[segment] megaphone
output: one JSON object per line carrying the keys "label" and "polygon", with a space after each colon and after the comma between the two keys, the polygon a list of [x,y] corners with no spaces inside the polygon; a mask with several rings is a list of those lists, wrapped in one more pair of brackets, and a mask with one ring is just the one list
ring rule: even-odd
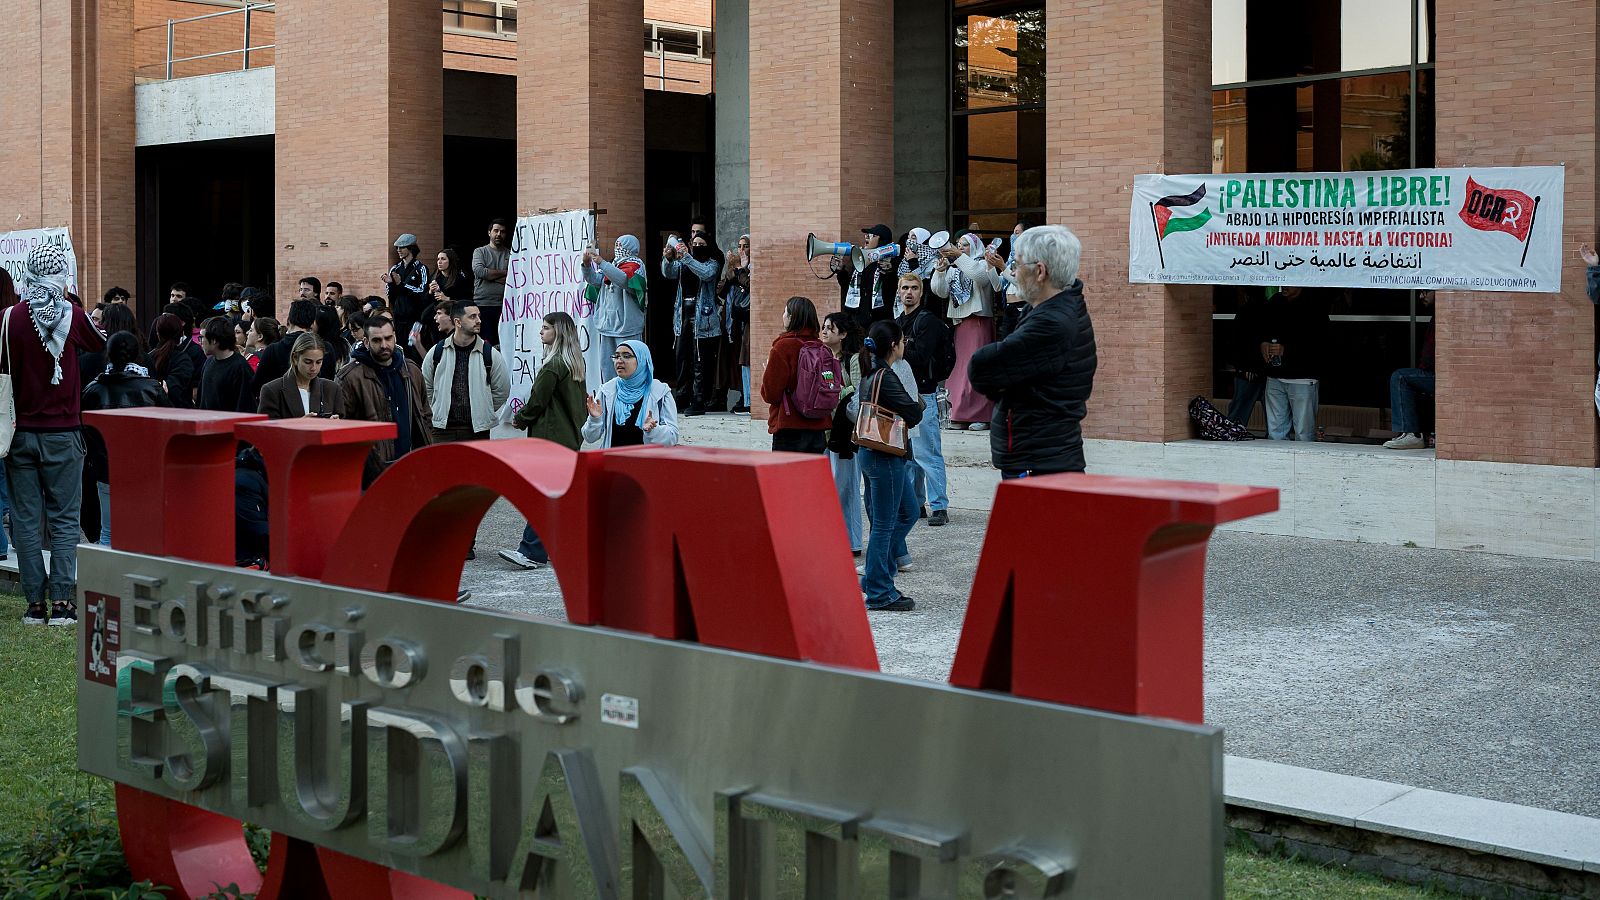
{"label": "megaphone", "polygon": [[950,240],[950,235],[948,231],[940,231],[929,238],[926,242],[926,246],[930,249],[938,251],[948,245]]}
{"label": "megaphone", "polygon": [[846,242],[840,242],[832,243],[821,240],[812,232],[807,238],[807,261],[809,262],[820,256],[851,256],[855,248],[853,244]]}
{"label": "megaphone", "polygon": [[852,253],[852,261],[857,272],[862,272],[868,267],[876,264],[885,259],[899,258],[901,251],[897,244],[891,243],[872,249],[855,249]]}

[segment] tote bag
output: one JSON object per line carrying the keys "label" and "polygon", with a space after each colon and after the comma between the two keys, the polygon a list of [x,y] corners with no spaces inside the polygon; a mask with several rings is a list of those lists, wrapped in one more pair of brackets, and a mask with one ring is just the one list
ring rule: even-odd
{"label": "tote bag", "polygon": [[7,456],[14,437],[17,422],[12,379],[9,369],[8,349],[9,345],[9,322],[14,306],[7,309],[0,319],[0,459]]}
{"label": "tote bag", "polygon": [[872,400],[861,402],[853,441],[858,446],[899,457],[908,456],[907,428],[904,419],[894,412],[879,405],[878,401],[884,377],[890,374],[890,370],[884,369],[879,373],[874,385]]}

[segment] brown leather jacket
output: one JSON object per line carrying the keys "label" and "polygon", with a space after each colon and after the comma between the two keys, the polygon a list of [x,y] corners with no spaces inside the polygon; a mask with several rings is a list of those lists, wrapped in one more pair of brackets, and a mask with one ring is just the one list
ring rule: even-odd
{"label": "brown leather jacket", "polygon": [[[388,400],[378,375],[364,349],[357,351],[337,375],[336,381],[343,395],[343,414],[345,419],[380,422],[393,421]],[[395,356],[404,361],[413,449],[433,443],[429,407],[426,401],[421,369],[397,350]],[[395,440],[386,440],[375,444],[363,477],[364,487],[390,466],[396,458]]]}

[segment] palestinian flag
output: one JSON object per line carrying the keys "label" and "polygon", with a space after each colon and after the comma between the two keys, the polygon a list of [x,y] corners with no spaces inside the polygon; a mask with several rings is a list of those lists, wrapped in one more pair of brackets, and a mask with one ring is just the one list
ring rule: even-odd
{"label": "palestinian flag", "polygon": [[1158,240],[1174,233],[1196,230],[1204,226],[1211,217],[1210,209],[1202,209],[1199,215],[1183,217],[1174,216],[1174,208],[1192,206],[1197,204],[1205,198],[1207,186],[1203,183],[1193,192],[1186,195],[1172,195],[1161,198],[1153,204],[1152,209],[1156,224]]}

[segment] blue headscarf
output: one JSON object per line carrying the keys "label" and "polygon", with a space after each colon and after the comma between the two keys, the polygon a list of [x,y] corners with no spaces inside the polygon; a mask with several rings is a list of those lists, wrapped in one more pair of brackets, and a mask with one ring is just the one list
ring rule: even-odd
{"label": "blue headscarf", "polygon": [[[650,351],[641,340],[624,340],[617,346],[630,348],[637,358],[638,365],[633,375],[627,378],[618,377],[614,379],[617,383],[612,412],[614,423],[625,424],[628,411],[648,394],[653,381],[653,363]],[[642,403],[635,424],[642,428],[648,412]]]}

